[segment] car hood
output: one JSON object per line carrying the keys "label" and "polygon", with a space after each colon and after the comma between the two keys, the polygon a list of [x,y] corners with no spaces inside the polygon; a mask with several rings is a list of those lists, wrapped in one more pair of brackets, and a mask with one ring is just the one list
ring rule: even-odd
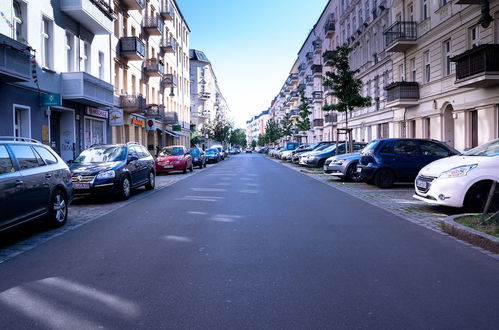
{"label": "car hood", "polygon": [[342,154],[330,157],[329,159],[334,160],[356,160],[360,159],[360,153],[349,153],[345,154]]}
{"label": "car hood", "polygon": [[182,157],[182,159],[185,157],[181,156],[158,156],[157,159],[159,161],[173,161],[182,160],[180,159],[178,158],[181,157]]}
{"label": "car hood", "polygon": [[123,162],[109,162],[107,163],[85,164],[77,164],[75,163],[71,164],[70,169],[73,175],[97,175],[97,174],[105,171],[114,169]]}
{"label": "car hood", "polygon": [[443,158],[433,162],[429,164],[422,168],[419,174],[426,176],[438,177],[441,173],[460,166],[470,165],[477,164],[490,161],[496,157],[476,156],[450,156],[452,157]]}

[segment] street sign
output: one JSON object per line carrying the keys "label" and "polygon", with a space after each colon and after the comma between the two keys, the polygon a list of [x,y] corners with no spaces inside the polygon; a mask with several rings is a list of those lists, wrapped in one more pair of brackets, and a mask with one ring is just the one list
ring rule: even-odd
{"label": "street sign", "polygon": [[123,126],[124,124],[124,116],[123,109],[114,108],[109,111],[109,125],[112,126]]}
{"label": "street sign", "polygon": [[155,122],[155,121],[156,120],[150,118],[146,119],[146,130],[152,131],[156,129]]}
{"label": "street sign", "polygon": [[41,97],[41,105],[44,106],[61,106],[61,95],[59,94],[42,94]]}
{"label": "street sign", "polygon": [[181,125],[172,125],[172,130],[175,131],[181,131],[181,127],[182,129]]}

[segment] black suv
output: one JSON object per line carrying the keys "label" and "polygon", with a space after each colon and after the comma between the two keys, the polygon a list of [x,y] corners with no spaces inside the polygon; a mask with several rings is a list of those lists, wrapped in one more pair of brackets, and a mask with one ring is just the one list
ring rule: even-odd
{"label": "black suv", "polygon": [[73,196],[73,191],[71,183],[71,174],[65,162],[49,147],[29,138],[9,137],[0,137],[0,231],[28,221],[45,217],[52,226],[61,226],[67,221],[68,208]]}
{"label": "black suv", "polygon": [[70,165],[70,169],[73,175],[72,179],[74,191],[76,196],[81,196],[97,194],[117,194],[123,199],[127,199],[130,197],[131,189],[144,185],[148,191],[154,189],[156,176],[154,159],[145,147],[137,143],[129,143],[125,144],[103,145],[95,145],[83,151]]}

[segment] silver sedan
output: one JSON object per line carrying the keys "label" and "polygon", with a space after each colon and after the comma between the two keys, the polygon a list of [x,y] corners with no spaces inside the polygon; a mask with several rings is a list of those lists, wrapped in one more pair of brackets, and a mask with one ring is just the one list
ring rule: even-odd
{"label": "silver sedan", "polygon": [[357,171],[357,165],[360,158],[360,153],[351,153],[347,154],[344,154],[331,157],[327,159],[324,165],[324,172],[333,176],[336,176],[344,180],[353,181],[360,181],[361,179]]}

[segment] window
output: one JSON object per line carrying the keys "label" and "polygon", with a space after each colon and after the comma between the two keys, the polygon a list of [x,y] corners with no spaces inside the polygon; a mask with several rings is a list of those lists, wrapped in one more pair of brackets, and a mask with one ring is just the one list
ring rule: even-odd
{"label": "window", "polygon": [[66,70],[67,72],[71,72],[75,71],[74,68],[75,58],[74,35],[69,32],[66,32],[65,38],[66,48]]}
{"label": "window", "polygon": [[15,106],[14,109],[14,136],[19,137],[31,137],[30,126],[30,109],[25,107]]}
{"label": "window", "polygon": [[47,165],[50,165],[55,164],[58,162],[57,159],[50,151],[43,147],[35,146],[34,148],[35,150],[41,157]]}
{"label": "window", "polygon": [[440,7],[441,7],[445,5],[450,1],[448,0],[440,0]]}
{"label": "window", "polygon": [[426,83],[430,82],[431,76],[430,56],[430,55],[429,51],[428,51],[423,54],[424,64],[424,82]]}
{"label": "window", "polygon": [[479,25],[476,25],[470,29],[470,48],[472,48],[478,46],[480,43],[480,34]]}
{"label": "window", "polygon": [[417,144],[415,141],[407,140],[400,140],[394,142],[394,148],[393,146],[394,153],[399,154],[410,155],[414,155],[418,154],[417,148]]}
{"label": "window", "polygon": [[411,4],[408,4],[407,9],[408,16],[408,20],[412,22],[413,20],[414,22],[414,7],[413,3],[409,3]]}
{"label": "window", "polygon": [[399,73],[400,81],[405,81],[404,67],[403,64],[400,64],[398,68]]}
{"label": "window", "polygon": [[416,82],[416,62],[415,58],[413,58],[410,60],[411,66],[411,78],[413,82]]}
{"label": "window", "polygon": [[52,22],[46,18],[42,18],[42,30],[41,37],[42,41],[41,50],[42,62],[42,66],[46,68],[51,68],[52,64]]}
{"label": "window", "polygon": [[434,142],[428,141],[421,141],[420,144],[420,149],[422,154],[428,156],[439,156],[444,157],[449,156],[449,150],[448,150],[439,144]]}
{"label": "window", "polygon": [[7,151],[5,146],[0,146],[0,174],[10,173],[15,171],[12,161]]}
{"label": "window", "polygon": [[18,41],[20,42],[24,42],[24,36],[26,33],[26,31],[24,31],[24,26],[23,7],[22,7],[20,2],[15,0],[13,2],[13,8],[14,12],[13,19],[13,25],[12,29],[13,33],[13,38]]}
{"label": "window", "polygon": [[450,40],[446,40],[445,42],[444,40],[443,47],[444,73],[445,76],[451,75],[451,59],[450,61],[451,55],[451,42]]}
{"label": "window", "polygon": [[473,148],[478,146],[478,113],[475,109],[474,111],[470,111],[470,126],[471,146],[469,147]]}
{"label": "window", "polygon": [[99,53],[99,78],[103,80],[104,78],[105,61],[104,57],[104,53],[100,52]]}
{"label": "window", "polygon": [[431,119],[429,118],[425,118],[424,121],[425,126],[425,130],[426,134],[425,133],[425,138],[431,138]]}
{"label": "window", "polygon": [[423,20],[427,19],[429,16],[428,0],[422,0],[422,16]]}
{"label": "window", "polygon": [[39,159],[29,145],[9,145],[12,151],[19,164],[21,170],[33,168],[40,166]]}
{"label": "window", "polygon": [[90,74],[91,72],[91,48],[89,43],[88,42],[84,42],[83,53],[81,60],[82,60],[82,67],[85,72]]}

